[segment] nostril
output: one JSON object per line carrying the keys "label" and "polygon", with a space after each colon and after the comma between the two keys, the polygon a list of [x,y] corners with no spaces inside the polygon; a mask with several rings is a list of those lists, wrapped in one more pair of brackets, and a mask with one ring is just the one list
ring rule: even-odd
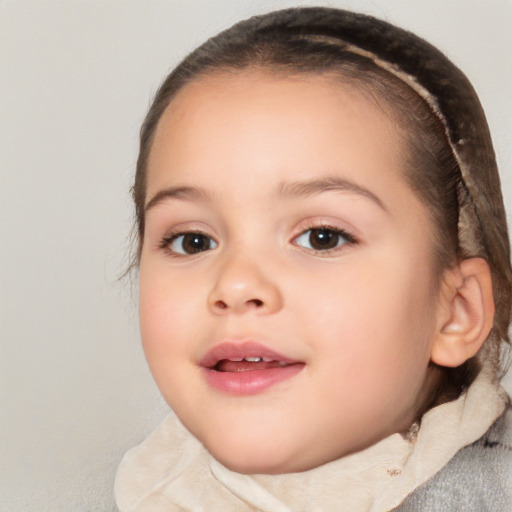
{"label": "nostril", "polygon": [[247,304],[252,305],[257,308],[259,308],[263,306],[263,301],[259,299],[252,299],[247,301]]}
{"label": "nostril", "polygon": [[215,302],[215,306],[219,309],[227,309],[228,306],[227,305],[224,301],[220,300],[219,300]]}

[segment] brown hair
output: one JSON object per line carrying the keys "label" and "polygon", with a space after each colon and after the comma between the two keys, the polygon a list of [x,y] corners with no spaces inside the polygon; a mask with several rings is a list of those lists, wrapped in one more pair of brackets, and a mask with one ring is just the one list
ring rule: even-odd
{"label": "brown hair", "polygon": [[[265,70],[280,76],[311,74],[321,75],[355,87],[378,103],[395,121],[406,142],[405,175],[412,189],[427,207],[435,227],[435,262],[440,272],[461,259],[476,256],[484,257],[489,263],[493,273],[494,293],[497,304],[494,327],[480,354],[457,368],[443,368],[432,365],[429,375],[434,384],[419,414],[437,404],[457,397],[473,380],[478,373],[482,362],[497,376],[501,340],[508,341],[507,329],[510,319],[511,276],[506,226],[490,237],[491,242],[487,243],[465,182],[443,117],[412,87],[390,70],[390,66],[382,66],[366,55],[367,49],[373,50],[371,40],[364,51],[354,50],[354,35],[351,30],[362,25],[375,32],[373,44],[384,32],[389,42],[406,34],[416,45],[423,46],[456,69],[445,57],[419,38],[374,18],[329,8],[299,8],[279,11],[244,21],[210,39],[184,59],[165,80],[159,89],[141,128],[140,147],[133,192],[136,214],[138,250],[135,266],[139,258],[144,234],[147,163],[153,140],[160,118],[176,94],[188,83],[215,72],[235,72],[251,70]],[[506,248],[506,254],[497,259],[493,252],[495,245]],[[503,216],[502,202],[497,214]],[[498,237],[498,243],[492,243]]]}

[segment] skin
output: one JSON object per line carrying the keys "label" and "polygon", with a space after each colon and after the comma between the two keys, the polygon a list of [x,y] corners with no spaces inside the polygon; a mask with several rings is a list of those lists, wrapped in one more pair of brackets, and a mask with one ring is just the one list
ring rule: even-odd
{"label": "skin", "polygon": [[[408,430],[421,396],[439,320],[439,301],[432,255],[432,228],[427,211],[403,179],[403,140],[397,127],[376,103],[347,86],[318,77],[280,78],[257,72],[233,74],[216,74],[188,85],[176,96],[159,123],[148,163],[147,214],[140,264],[140,320],[144,350],[152,373],[165,399],[190,431],[227,467],[244,473],[279,473],[305,470],[365,448],[391,434]],[[253,340],[305,365],[298,374],[250,397],[227,394],[210,387],[198,363],[213,346],[227,340],[238,342]],[[309,230],[323,225],[349,233],[333,250],[315,251],[309,246]],[[212,238],[210,249],[194,254],[181,254],[181,232],[200,232]],[[301,190],[288,184],[326,179],[342,181],[341,189]],[[184,186],[203,191],[154,199],[161,191]]]}

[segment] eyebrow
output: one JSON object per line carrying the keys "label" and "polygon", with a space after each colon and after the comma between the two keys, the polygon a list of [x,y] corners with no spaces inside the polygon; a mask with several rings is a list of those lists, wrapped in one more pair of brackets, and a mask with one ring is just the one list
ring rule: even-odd
{"label": "eyebrow", "polygon": [[195,199],[200,199],[204,200],[209,199],[210,195],[203,189],[189,186],[175,186],[162,189],[155,194],[148,202],[145,207],[145,212],[168,199],[188,200]]}
{"label": "eyebrow", "polygon": [[365,197],[371,200],[387,213],[389,212],[382,200],[375,194],[368,189],[352,181],[336,176],[327,176],[322,178],[289,182],[282,182],[278,188],[278,195],[286,197],[303,197],[310,196],[329,191],[345,191],[357,194]]}
{"label": "eyebrow", "polygon": [[[277,195],[283,197],[306,197],[329,191],[348,191],[368,198],[378,205],[385,213],[390,213],[380,198],[368,189],[359,185],[352,181],[335,176],[327,176],[321,178],[289,182],[283,182],[278,186]],[[162,189],[155,194],[148,202],[145,207],[145,212],[168,199],[188,200],[197,199],[206,200],[210,198],[210,194],[205,190],[201,188],[189,186],[175,186]]]}

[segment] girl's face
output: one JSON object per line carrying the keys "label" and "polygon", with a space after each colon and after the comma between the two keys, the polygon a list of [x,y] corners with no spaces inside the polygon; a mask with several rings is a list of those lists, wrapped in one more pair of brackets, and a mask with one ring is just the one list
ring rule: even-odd
{"label": "girl's face", "polygon": [[395,125],[377,105],[353,89],[319,77],[277,78],[259,72],[217,74],[186,86],[173,101],[159,123],[148,165],[146,226],[140,263],[140,315],[143,344],[150,369],[164,397],[186,426],[220,462],[237,471],[251,473],[278,473],[304,470],[364,448],[393,433],[406,430],[412,422],[427,371],[438,311],[431,224],[425,208],[403,179],[404,143]]}

